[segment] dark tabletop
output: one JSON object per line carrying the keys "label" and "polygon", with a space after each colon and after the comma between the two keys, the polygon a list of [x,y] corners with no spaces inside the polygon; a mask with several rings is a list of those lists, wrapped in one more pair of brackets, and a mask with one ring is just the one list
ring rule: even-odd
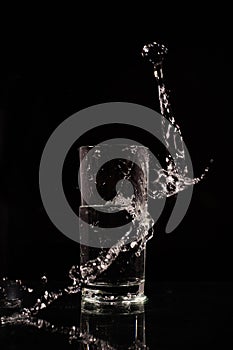
{"label": "dark tabletop", "polygon": [[74,325],[81,328],[82,332],[96,339],[96,345],[90,344],[86,337],[83,342],[74,341],[69,345],[68,335],[49,331],[44,328],[38,329],[32,327],[18,326],[0,327],[0,349],[42,349],[43,347],[57,349],[152,349],[221,349],[225,350],[233,348],[233,284],[229,282],[168,282],[160,283],[147,285],[146,293],[149,299],[143,307],[135,307],[130,310],[123,311],[112,308],[112,312],[100,310],[96,312],[90,311],[87,307],[81,310],[80,299],[77,295],[68,296],[58,301],[45,310],[41,311],[38,317],[46,320],[58,327],[69,326]]}

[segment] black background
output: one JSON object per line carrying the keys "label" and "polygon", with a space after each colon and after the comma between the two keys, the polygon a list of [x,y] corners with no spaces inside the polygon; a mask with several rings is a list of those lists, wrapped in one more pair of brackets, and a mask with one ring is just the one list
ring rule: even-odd
{"label": "black background", "polygon": [[[231,267],[232,263],[231,226],[232,204],[231,164],[232,66],[229,30],[216,22],[201,21],[197,18],[192,22],[179,23],[178,19],[172,23],[162,15],[158,23],[158,13],[155,20],[146,24],[139,18],[132,24],[128,22],[124,26],[120,17],[113,23],[110,18],[94,22],[87,16],[81,25],[82,12],[77,11],[75,18],[61,17],[54,23],[41,17],[34,22],[33,15],[28,25],[19,19],[12,29],[11,22],[7,23],[2,32],[0,67],[0,264],[0,274],[16,278],[36,279],[45,272],[54,279],[64,279],[71,264],[77,264],[79,259],[79,247],[56,229],[50,221],[43,207],[39,194],[38,177],[40,158],[46,142],[56,127],[72,114],[86,107],[99,103],[118,101],[138,103],[159,111],[157,87],[153,77],[152,66],[143,60],[140,54],[143,44],[156,40],[168,46],[169,52],[164,67],[166,81],[171,93],[173,108],[192,158],[195,175],[200,175],[211,157],[215,160],[207,178],[195,187],[191,204],[185,218],[175,231],[166,236],[162,223],[147,247],[147,281],[183,281],[202,280],[227,281],[232,280]],[[67,163],[65,182],[70,196],[77,199],[76,180],[72,165]],[[81,142],[91,144],[97,142],[105,136],[120,137],[116,129],[110,133],[102,128]]]}

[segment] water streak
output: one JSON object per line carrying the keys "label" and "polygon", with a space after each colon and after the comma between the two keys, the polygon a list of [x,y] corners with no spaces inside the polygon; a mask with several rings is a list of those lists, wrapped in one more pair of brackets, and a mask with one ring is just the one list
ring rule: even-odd
{"label": "water streak", "polygon": [[[192,186],[200,182],[206,175],[209,170],[209,166],[207,166],[201,176],[194,178],[190,178],[187,176],[188,172],[186,161],[185,149],[182,135],[180,127],[176,122],[174,116],[171,106],[169,95],[169,91],[165,84],[163,69],[163,62],[168,51],[166,47],[156,42],[143,46],[142,56],[148,59],[150,63],[152,63],[154,72],[154,76],[157,82],[158,90],[158,94],[160,105],[160,110],[162,117],[162,129],[163,137],[167,150],[170,149],[174,150],[175,157],[172,157],[168,151],[165,158],[166,162],[166,169],[155,169],[155,179],[151,184],[150,192],[149,193],[152,198],[170,197],[184,190],[189,186]],[[213,161],[211,158],[210,163]],[[168,119],[169,123],[166,122]]]}
{"label": "water streak", "polygon": [[[40,310],[44,309],[64,295],[76,294],[80,292],[83,285],[91,281],[92,282],[111,265],[122,251],[127,251],[131,249],[135,249],[135,254],[139,255],[153,235],[153,231],[148,229],[153,226],[153,221],[149,214],[146,205],[142,208],[139,202],[135,201],[134,196],[125,198],[119,187],[117,193],[117,195],[111,203],[118,204],[126,204],[127,210],[132,217],[133,223],[137,223],[137,229],[132,241],[128,244],[129,235],[131,231],[127,231],[121,239],[105,253],[90,261],[80,267],[76,266],[72,266],[69,272],[69,277],[72,282],[71,285],[57,291],[48,292],[47,288],[40,298],[37,299],[34,305],[28,308],[24,308],[16,312],[9,316],[1,316],[1,326],[12,325],[25,325],[39,328],[44,328],[49,331],[56,333],[68,334],[70,341],[81,341],[87,344],[91,344],[95,345],[97,349],[114,349],[111,345],[88,334],[82,334],[79,328],[75,327],[64,327],[58,328],[46,321],[35,318]],[[175,150],[175,158],[173,159],[169,153],[166,156],[166,169],[155,169],[155,175],[150,187],[149,195],[154,198],[158,198],[169,197],[197,183],[203,179],[209,168],[208,166],[199,178],[190,179],[187,175],[188,171],[185,160],[185,150],[181,131],[175,120],[170,103],[168,91],[165,84],[162,64],[167,52],[166,46],[152,43],[143,47],[142,55],[147,58],[153,64],[155,77],[158,85],[158,89],[160,105],[160,111],[163,117],[162,122],[162,128],[163,136],[166,146]],[[135,344],[128,349],[141,349],[140,344]],[[46,286],[47,281],[46,276],[43,277]],[[125,180],[130,172],[129,168],[129,172],[125,174]],[[171,124],[164,123],[167,119]],[[31,288],[27,288],[28,293]]]}

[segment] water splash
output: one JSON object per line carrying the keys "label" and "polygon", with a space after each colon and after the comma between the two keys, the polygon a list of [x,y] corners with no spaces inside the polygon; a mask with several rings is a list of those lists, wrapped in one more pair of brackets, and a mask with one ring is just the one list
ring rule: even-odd
{"label": "water splash", "polygon": [[[88,345],[94,346],[96,350],[116,350],[116,348],[112,346],[107,342],[92,335],[86,332],[82,332],[79,327],[73,326],[70,327],[66,326],[57,326],[45,320],[37,318],[33,318],[31,315],[26,317],[23,313],[19,314],[19,313],[7,317],[5,316],[1,318],[1,325],[4,326],[29,326],[38,329],[43,330],[52,334],[57,334],[65,336],[70,344],[80,343]],[[140,349],[135,347],[134,347],[128,349]]]}
{"label": "water splash", "polygon": [[[78,266],[72,266],[69,272],[69,277],[72,282],[71,285],[57,291],[50,292],[46,289],[42,295],[33,306],[26,308],[7,316],[2,316],[0,323],[2,326],[11,325],[27,325],[39,328],[44,328],[52,332],[59,332],[69,335],[71,341],[75,340],[84,342],[87,344],[93,344],[102,349],[115,349],[108,344],[88,334],[82,334],[77,327],[73,327],[69,328],[65,327],[58,328],[43,320],[37,319],[36,316],[39,312],[66,294],[70,295],[79,293],[83,285],[94,280],[109,267],[122,251],[126,251],[130,249],[134,249],[136,255],[139,255],[153,235],[153,231],[148,229],[153,226],[152,219],[149,214],[146,206],[142,208],[139,202],[135,201],[134,197],[123,197],[120,187],[116,196],[113,201],[114,204],[126,205],[127,210],[132,217],[132,221],[138,224],[133,241],[129,244],[128,239],[130,231],[126,232],[122,238],[104,254],[101,254],[97,259],[91,260],[79,268]],[[160,105],[160,110],[163,117],[162,122],[162,127],[163,137],[167,148],[172,147],[176,150],[174,160],[169,153],[166,157],[166,169],[155,169],[155,178],[150,189],[149,194],[152,198],[160,198],[172,196],[201,181],[209,170],[208,166],[200,177],[192,179],[187,176],[188,172],[185,160],[185,153],[183,140],[180,128],[177,124],[173,115],[169,99],[169,94],[164,82],[163,71],[162,64],[167,52],[167,48],[154,42],[143,47],[142,55],[148,59],[153,64],[155,77],[158,85],[158,89]],[[7,301],[6,292],[4,285],[0,291],[0,296]],[[128,349],[141,349],[140,344],[135,344]],[[167,126],[166,118],[174,128]],[[47,280],[46,275],[43,279],[46,286]],[[31,289],[27,288],[28,293]]]}
{"label": "water splash", "polygon": [[[165,158],[166,162],[166,169],[155,169],[155,180],[152,182],[149,194],[152,198],[160,198],[172,196],[184,190],[189,186],[193,186],[203,180],[209,170],[209,166],[207,166],[201,176],[194,178],[187,177],[188,171],[186,163],[185,149],[181,130],[178,124],[176,123],[172,109],[169,96],[169,92],[165,84],[163,70],[163,62],[168,51],[166,47],[156,42],[143,46],[142,56],[146,58],[153,64],[154,74],[158,87],[158,93],[160,105],[160,110],[162,117],[162,132],[164,141],[167,149],[173,149],[175,155],[174,159],[169,152]],[[211,158],[210,163],[214,162]],[[167,119],[170,123],[166,123]]]}

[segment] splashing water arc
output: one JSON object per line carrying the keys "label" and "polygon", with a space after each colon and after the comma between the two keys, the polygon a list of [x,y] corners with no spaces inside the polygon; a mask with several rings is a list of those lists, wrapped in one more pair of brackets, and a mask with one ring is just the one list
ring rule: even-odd
{"label": "splashing water arc", "polygon": [[[208,166],[200,177],[191,179],[187,175],[187,168],[185,158],[185,150],[180,128],[177,124],[173,115],[166,86],[164,82],[163,68],[162,64],[167,54],[167,48],[163,45],[154,42],[144,46],[142,52],[142,56],[146,58],[153,65],[154,73],[158,86],[158,92],[160,104],[160,110],[163,117],[161,126],[164,140],[167,146],[174,148],[176,157],[172,158],[170,154],[166,154],[166,168],[156,171],[155,179],[151,181],[149,192],[150,196],[155,199],[173,196],[178,193],[197,183],[203,179],[208,170]],[[35,317],[39,311],[47,307],[62,296],[66,294],[76,294],[80,292],[83,284],[94,280],[108,268],[127,244],[128,232],[113,246],[104,254],[93,260],[89,261],[84,265],[80,266],[72,266],[69,272],[69,277],[72,282],[71,285],[57,291],[50,292],[45,288],[44,294],[38,299],[34,305],[29,308],[24,308],[10,316],[1,316],[1,326],[12,325],[27,325],[39,328],[45,327],[48,330],[55,331],[54,327],[48,322]],[[129,249],[133,246],[136,254],[140,255],[141,251],[145,248],[146,244],[153,234],[148,228],[151,227],[151,218],[148,212],[141,210],[140,204],[135,205],[127,197],[127,209],[135,221],[139,223],[133,244],[131,243],[127,249]],[[71,340],[82,340],[89,344],[100,344],[104,345],[101,340],[95,339],[89,334],[82,334],[78,327],[64,328],[56,328],[56,332],[68,332]],[[165,121],[167,119],[174,127],[173,131]],[[124,202],[126,199],[122,196],[117,199]],[[43,278],[46,287],[47,280],[45,276]],[[177,133],[181,136],[178,143]],[[109,345],[108,349],[115,349]],[[28,292],[33,291],[28,287]],[[4,294],[4,288],[2,293]]]}

